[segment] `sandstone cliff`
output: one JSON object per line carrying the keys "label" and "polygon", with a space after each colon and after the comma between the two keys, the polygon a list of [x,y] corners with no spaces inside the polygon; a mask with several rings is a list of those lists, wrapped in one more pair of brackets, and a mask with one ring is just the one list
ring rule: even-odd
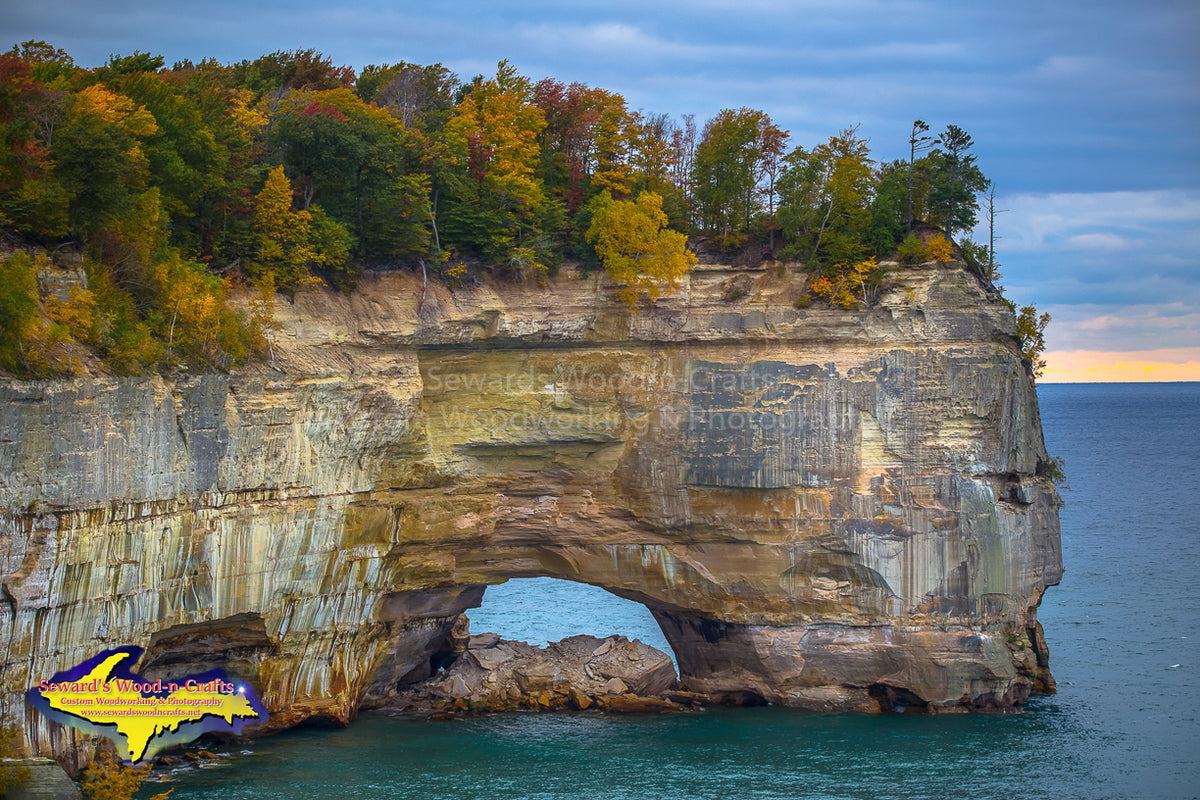
{"label": "sandstone cliff", "polygon": [[26,716],[22,690],[108,646],[142,644],[147,674],[180,674],[218,666],[255,683],[276,728],[318,716],[344,721],[422,676],[460,611],[479,604],[486,585],[517,577],[550,576],[591,583],[648,606],[673,644],[684,689],[820,709],[878,709],[901,703],[937,710],[1018,707],[1031,690],[1053,690],[1035,607],[1061,573],[1056,492],[1040,471],[1046,460],[1034,387],[1022,362],[1011,311],[956,264],[896,269],[879,305],[864,311],[794,307],[805,278],[780,269],[735,273],[750,291],[730,302],[731,269],[702,265],[680,293],[631,315],[596,278],[563,273],[548,288],[490,285],[451,292],[407,274],[369,276],[352,297],[314,291],[280,303],[274,362],[229,375],[0,383],[0,701],[5,718],[21,720],[34,752],[71,753],[74,733]]}

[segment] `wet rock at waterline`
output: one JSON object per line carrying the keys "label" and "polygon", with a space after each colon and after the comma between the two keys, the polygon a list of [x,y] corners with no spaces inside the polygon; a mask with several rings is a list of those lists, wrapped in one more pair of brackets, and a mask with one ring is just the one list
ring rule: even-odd
{"label": "wet rock at waterline", "polygon": [[444,715],[465,712],[495,712],[513,710],[609,710],[628,713],[658,713],[692,707],[705,698],[678,693],[675,667],[667,654],[642,642],[615,635],[604,639],[582,634],[540,647],[517,641],[502,640],[494,634],[473,635],[465,653],[443,671],[423,681],[404,688],[386,702],[385,708],[408,712]]}
{"label": "wet rock at waterline", "polygon": [[[276,730],[307,720],[343,724],[447,664],[460,644],[447,643],[459,614],[481,603],[487,585],[542,575],[597,585],[651,609],[677,656],[681,687],[732,702],[767,702],[821,709],[954,711],[1017,708],[1029,693],[1053,688],[1036,611],[1043,592],[1061,577],[1056,491],[1047,473],[1036,394],[1017,342],[1013,311],[957,263],[893,268],[875,307],[851,310],[795,303],[808,289],[802,271],[700,265],[678,293],[631,311],[615,297],[614,287],[565,269],[545,287],[493,283],[452,291],[404,273],[367,275],[353,295],[306,291],[278,304],[274,362],[223,375],[0,382],[0,712],[26,732],[26,752],[85,761],[91,746],[76,732],[26,714],[24,690],[109,646],[146,647],[146,675],[217,668],[254,685]],[[747,289],[733,299],[722,289],[733,276]]]}

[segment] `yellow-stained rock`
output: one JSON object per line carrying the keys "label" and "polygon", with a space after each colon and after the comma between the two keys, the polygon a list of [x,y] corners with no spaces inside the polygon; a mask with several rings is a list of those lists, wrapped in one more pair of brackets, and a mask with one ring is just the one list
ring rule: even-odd
{"label": "yellow-stained rock", "polygon": [[77,753],[76,735],[42,719],[25,720],[24,690],[111,645],[146,646],[146,674],[222,667],[255,685],[277,729],[314,716],[342,722],[424,676],[460,612],[479,604],[485,586],[524,576],[552,576],[598,585],[650,607],[676,651],[684,687],[708,695],[834,709],[924,705],[930,709],[1019,706],[1030,690],[1053,690],[1035,607],[1061,574],[1056,492],[1048,477],[1034,387],[1016,341],[1013,312],[958,265],[894,268],[879,305],[868,309],[794,308],[804,277],[750,271],[748,300],[727,304],[722,290],[736,271],[706,264],[678,292],[630,313],[607,286],[565,270],[547,288],[494,284],[453,291],[434,285],[417,308],[418,279],[401,272],[366,276],[356,293],[304,292],[280,307],[275,362],[226,375],[0,382],[0,653],[0,714],[26,730],[30,754]]}

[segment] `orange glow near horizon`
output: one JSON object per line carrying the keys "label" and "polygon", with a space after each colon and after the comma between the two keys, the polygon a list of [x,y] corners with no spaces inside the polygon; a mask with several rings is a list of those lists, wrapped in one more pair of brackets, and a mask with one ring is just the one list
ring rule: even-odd
{"label": "orange glow near horizon", "polygon": [[1048,351],[1043,355],[1048,365],[1039,379],[1042,383],[1114,382],[1155,382],[1200,381],[1200,348],[1174,348],[1158,350],[1117,352],[1093,351]]}

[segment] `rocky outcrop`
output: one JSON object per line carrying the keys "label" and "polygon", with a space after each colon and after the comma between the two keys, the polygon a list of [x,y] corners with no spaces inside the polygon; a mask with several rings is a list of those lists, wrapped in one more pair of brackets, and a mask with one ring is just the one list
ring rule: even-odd
{"label": "rocky outcrop", "polygon": [[81,800],[82,796],[79,790],[59,764],[51,758],[38,758],[11,760],[5,759],[0,762],[0,770],[6,770],[6,777],[11,777],[6,785],[0,781],[0,788],[4,789],[2,796],[7,800]]}
{"label": "rocky outcrop", "polygon": [[615,635],[602,639],[587,635],[573,636],[543,648],[522,642],[503,640],[494,632],[469,637],[465,650],[446,669],[397,693],[387,701],[388,708],[440,717],[465,712],[498,712],[521,709],[539,711],[560,709],[658,712],[683,710],[707,698],[677,691],[677,674],[669,655],[642,642]]}
{"label": "rocky outcrop", "polygon": [[[141,644],[150,673],[222,667],[255,685],[277,728],[315,717],[343,722],[425,676],[461,612],[480,603],[486,586],[519,577],[550,576],[594,584],[649,607],[676,651],[683,687],[717,696],[829,709],[881,709],[900,703],[938,710],[1018,707],[1030,690],[1053,688],[1035,612],[1043,591],[1061,577],[1056,492],[1048,478],[1034,387],[1017,345],[1012,311],[957,264],[896,269],[877,306],[861,311],[796,306],[805,278],[780,267],[746,271],[702,266],[680,292],[632,313],[596,278],[565,271],[548,287],[488,285],[454,291],[399,273],[369,276],[353,296],[310,291],[280,304],[273,362],[226,375],[0,383],[0,685],[4,716],[22,722],[33,752],[71,753],[75,734],[25,713],[22,690],[110,645]],[[736,277],[746,293],[726,291]]]}

